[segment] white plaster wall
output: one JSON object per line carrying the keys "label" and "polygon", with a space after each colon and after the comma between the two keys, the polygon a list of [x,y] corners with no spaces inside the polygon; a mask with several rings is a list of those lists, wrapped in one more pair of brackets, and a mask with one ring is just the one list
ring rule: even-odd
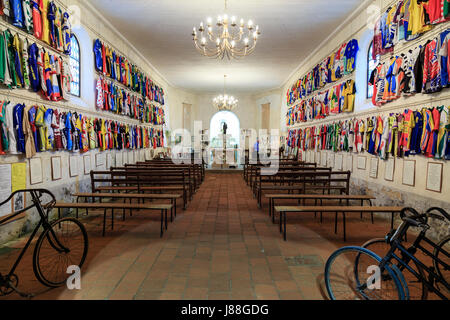
{"label": "white plaster wall", "polygon": [[[50,102],[44,99],[38,94],[23,89],[11,90],[4,88],[0,88],[0,99],[10,101],[12,106],[18,103],[24,103],[28,105],[42,104],[48,107],[54,107],[63,110],[71,110],[92,116],[97,116],[135,124],[140,122],[121,116],[116,116],[109,112],[97,111],[95,107],[96,95],[95,85],[98,75],[94,68],[93,41],[98,38],[108,43],[119,52],[128,57],[130,61],[136,64],[159,85],[164,88],[166,96],[166,104],[165,109],[168,128],[179,126],[182,102],[190,101],[194,97],[188,93],[173,87],[167,82],[151,64],[151,63],[129,44],[123,36],[119,33],[97,12],[87,5],[86,1],[76,0],[58,0],[57,2],[67,9],[71,6],[77,6],[80,10],[80,26],[73,25],[73,32],[77,37],[80,43],[81,57],[81,73],[82,85],[80,98],[73,97],[67,102]],[[91,157],[91,169],[96,170],[106,170],[105,166],[95,167],[95,158],[99,151],[94,150],[82,155],[66,151],[38,153],[35,157],[41,158],[44,178],[42,183],[31,186],[29,179],[29,161],[23,156],[0,156],[0,164],[8,164],[18,162],[27,162],[27,188],[46,188],[53,192],[58,200],[73,201],[71,194],[75,192],[87,192],[91,191],[89,175],[84,174],[83,156]],[[33,213],[29,212],[25,218],[4,226],[0,230],[0,243],[10,240],[29,230],[37,218]],[[51,156],[60,156],[62,165],[62,180],[52,181],[51,174]],[[79,177],[70,178],[69,173],[69,156],[78,156]],[[8,26],[12,30],[17,30],[8,23],[1,21],[0,25],[2,30]],[[110,154],[114,165],[116,151],[106,151],[102,154]],[[140,153],[142,161],[145,154]]]}
{"label": "white plaster wall", "polygon": [[[430,95],[420,94],[407,98],[403,97],[396,101],[386,104],[380,108],[374,107],[366,97],[367,57],[368,49],[373,36],[373,29],[368,27],[368,23],[376,21],[371,15],[379,8],[383,12],[390,5],[397,2],[397,0],[369,0],[360,11],[353,14],[327,39],[317,48],[311,48],[311,56],[303,61],[299,61],[300,65],[291,75],[281,89],[280,123],[282,128],[286,128],[286,113],[288,108],[286,100],[286,93],[296,80],[308,72],[318,63],[334,51],[344,42],[354,38],[358,39],[360,50],[357,57],[357,66],[353,77],[356,82],[357,90],[355,110],[354,114],[333,116],[321,121],[315,121],[294,126],[294,128],[311,126],[334,121],[351,117],[357,117],[364,118],[372,115],[385,114],[392,112],[398,112],[406,108],[419,109],[417,108],[445,105],[450,106],[450,90],[446,89],[439,93]],[[426,199],[427,205],[439,204],[450,209],[450,166],[449,162],[426,158],[422,156],[412,156],[407,159],[416,160],[416,183],[414,187],[402,185],[402,177],[403,159],[396,159],[395,177],[393,182],[384,180],[385,162],[380,160],[378,179],[369,178],[369,165],[366,170],[356,170],[356,154],[354,160],[354,168],[352,176],[354,182],[361,186],[363,182],[367,190],[373,190],[380,199],[386,200],[396,192],[401,192],[404,197],[404,204],[412,203],[412,199],[419,196],[422,200]],[[439,162],[444,164],[442,192],[438,193],[426,190],[426,172],[428,162]],[[450,23],[445,23],[435,27],[418,40],[406,44],[402,43],[396,46],[394,54],[399,54],[406,51],[409,47],[425,43],[427,39],[434,37],[444,30],[450,27]],[[383,59],[389,59],[390,55],[386,55]],[[369,159],[370,155],[365,154]]]}

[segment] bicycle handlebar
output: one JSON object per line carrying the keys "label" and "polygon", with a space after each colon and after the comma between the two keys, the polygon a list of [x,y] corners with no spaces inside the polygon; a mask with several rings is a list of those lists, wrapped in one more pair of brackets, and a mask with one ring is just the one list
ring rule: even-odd
{"label": "bicycle handlebar", "polygon": [[0,207],[8,203],[16,194],[23,193],[29,193],[36,197],[37,199],[41,198],[43,194],[48,194],[51,198],[50,204],[51,203],[55,203],[56,199],[53,193],[50,191],[46,189],[24,189],[22,190],[18,190],[12,193],[7,199],[0,203]]}
{"label": "bicycle handlebar", "polygon": [[431,207],[426,211],[426,215],[427,214],[441,220],[444,220],[443,217],[430,213],[433,211],[437,211],[442,214],[445,218],[450,221],[450,216],[446,211],[441,208],[437,207]]}

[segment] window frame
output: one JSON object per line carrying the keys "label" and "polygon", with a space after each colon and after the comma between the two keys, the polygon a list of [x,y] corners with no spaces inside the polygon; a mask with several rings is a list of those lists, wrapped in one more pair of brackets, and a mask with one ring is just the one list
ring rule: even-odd
{"label": "window frame", "polygon": [[[75,38],[78,49],[78,60],[72,57],[72,50],[71,53],[69,56],[69,64],[72,60],[72,59],[78,62],[78,77],[79,75],[78,84],[78,94],[73,93],[71,89],[71,91],[70,94],[75,97],[81,98],[81,50],[80,43],[77,36],[73,33],[71,35],[71,45],[73,49],[72,40],[73,38],[74,40]],[[74,82],[72,76],[71,80],[71,84],[70,84],[72,87],[72,82]],[[70,63],[70,67],[72,68],[72,66]]]}

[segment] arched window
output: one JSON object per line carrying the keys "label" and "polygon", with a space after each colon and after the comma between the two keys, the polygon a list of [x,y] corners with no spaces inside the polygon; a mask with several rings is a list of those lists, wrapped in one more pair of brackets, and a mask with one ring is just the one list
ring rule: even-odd
{"label": "arched window", "polygon": [[80,51],[79,41],[73,33],[71,36],[71,42],[70,65],[72,78],[71,83],[71,94],[75,96],[80,97]]}
{"label": "arched window", "polygon": [[373,71],[377,66],[379,62],[379,56],[376,57],[376,59],[373,59],[373,41],[372,41],[369,47],[367,61],[367,68],[368,72],[367,77],[367,99],[371,99],[373,95],[373,85],[370,84],[370,79]]}

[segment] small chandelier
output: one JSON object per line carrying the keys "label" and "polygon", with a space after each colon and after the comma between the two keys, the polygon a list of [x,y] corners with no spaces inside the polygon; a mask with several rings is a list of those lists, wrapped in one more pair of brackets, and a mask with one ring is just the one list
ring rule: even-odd
{"label": "small chandelier", "polygon": [[213,99],[213,103],[214,107],[218,109],[220,111],[231,111],[237,107],[238,102],[237,98],[236,100],[233,96],[230,96],[225,93],[226,81],[226,75],[224,75],[224,91],[223,95],[218,96]]}
{"label": "small chandelier", "polygon": [[[213,58],[219,58],[224,59],[225,55],[229,59],[233,58],[238,59],[251,54],[255,49],[260,32],[258,24],[256,27],[251,19],[245,25],[244,18],[238,24],[235,16],[229,17],[226,13],[222,16],[218,16],[216,24],[217,30],[213,29],[212,19],[208,17],[206,26],[201,22],[197,32],[194,26],[192,36],[196,48],[202,55]],[[227,10],[227,0],[225,0],[225,13]]]}

